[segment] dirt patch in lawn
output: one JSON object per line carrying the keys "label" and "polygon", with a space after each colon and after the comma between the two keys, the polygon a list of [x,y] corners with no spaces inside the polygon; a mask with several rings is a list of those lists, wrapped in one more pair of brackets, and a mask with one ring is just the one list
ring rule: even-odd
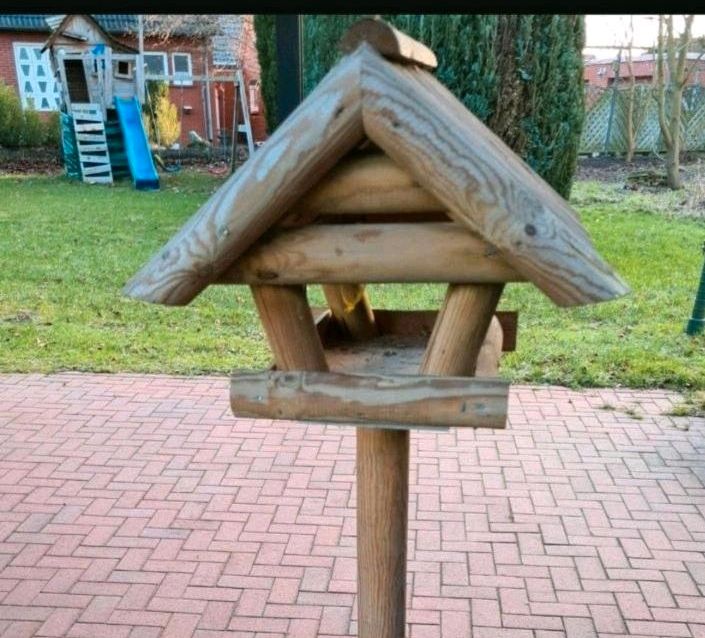
{"label": "dirt patch in lawn", "polygon": [[[611,156],[579,157],[575,179],[581,181],[597,181],[607,183],[624,183],[630,175],[637,173],[650,172],[657,174],[665,173],[664,161],[653,155],[646,156],[636,156],[632,162],[628,163],[622,158]],[[687,182],[702,178],[705,171],[705,154],[688,153],[682,157],[681,166],[684,181]]]}

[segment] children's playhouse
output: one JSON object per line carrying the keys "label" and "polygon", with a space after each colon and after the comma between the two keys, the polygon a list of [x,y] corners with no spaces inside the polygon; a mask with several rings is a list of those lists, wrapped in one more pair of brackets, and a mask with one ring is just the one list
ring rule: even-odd
{"label": "children's playhouse", "polygon": [[90,15],[57,16],[52,26],[53,30],[44,47],[48,49],[54,73],[61,90],[60,107],[62,148],[67,176],[91,183],[111,183],[116,179],[131,178],[136,188],[142,190],[155,190],[159,188],[159,181],[143,122],[140,89],[143,85],[142,70],[138,66],[139,52],[108,35]]}

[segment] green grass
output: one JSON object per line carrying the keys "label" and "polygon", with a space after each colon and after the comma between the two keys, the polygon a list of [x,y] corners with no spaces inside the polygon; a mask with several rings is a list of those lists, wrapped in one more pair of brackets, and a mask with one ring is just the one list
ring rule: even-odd
{"label": "green grass", "polygon": [[[222,182],[219,178],[186,172],[164,176],[161,192],[136,192],[128,182],[110,187],[71,183],[64,178],[0,176],[0,371],[41,372],[68,370],[161,372],[182,374],[227,373],[236,368],[265,367],[271,360],[247,288],[211,286],[189,306],[170,308],[140,303],[120,296],[121,287]],[[691,310],[702,261],[700,246],[705,238],[705,224],[700,220],[664,214],[662,199],[585,182],[576,186],[573,200],[599,250],[633,288],[632,294],[614,302],[567,310],[557,308],[531,285],[509,284],[500,307],[519,311],[518,351],[505,356],[501,373],[515,381],[591,386],[669,387],[694,390],[705,388],[705,337],[689,338],[682,332]],[[375,285],[369,287],[374,306],[392,308],[437,308],[443,299],[443,285]],[[323,303],[319,287],[310,288],[311,303]]]}

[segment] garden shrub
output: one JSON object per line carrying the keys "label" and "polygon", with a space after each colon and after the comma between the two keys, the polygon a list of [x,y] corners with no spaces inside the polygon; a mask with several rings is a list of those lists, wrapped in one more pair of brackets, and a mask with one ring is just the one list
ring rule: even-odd
{"label": "garden shrub", "polygon": [[275,26],[275,14],[254,14],[254,24],[256,36],[256,46],[261,69],[260,74],[260,86],[265,108],[265,116],[268,129],[272,132],[276,127],[278,122],[277,111],[277,80]]}
{"label": "garden shrub", "polygon": [[47,146],[56,147],[60,146],[61,142],[60,117],[58,110],[50,113],[45,123],[45,131],[44,142]]}
{"label": "garden shrub", "polygon": [[47,129],[46,124],[35,110],[30,109],[26,109],[23,114],[23,123],[20,142],[21,146],[34,148],[42,146],[46,143]]}
{"label": "garden shrub", "polygon": [[176,105],[171,102],[168,97],[160,97],[156,106],[156,123],[158,130],[158,138],[162,146],[169,148],[178,140],[181,134],[181,124]]}
{"label": "garden shrub", "polygon": [[145,106],[146,111],[147,131],[151,141],[157,145],[169,148],[178,140],[181,134],[181,123],[176,105],[171,102],[169,96],[169,84],[165,81],[147,81],[147,102]]}
{"label": "garden shrub", "polygon": [[0,146],[14,148],[18,147],[21,143],[24,123],[24,118],[20,101],[18,96],[13,88],[0,81]]}
{"label": "garden shrub", "polygon": [[[484,122],[563,196],[568,197],[577,161],[577,155],[584,117],[582,48],[584,41],[584,17],[577,15],[387,15],[382,17],[411,36],[427,44],[436,53],[439,63],[435,75],[471,111]],[[339,58],[337,43],[346,29],[361,16],[355,15],[306,15],[303,22],[304,92],[309,93]],[[276,57],[275,16],[255,16],[257,46],[261,70],[262,92],[270,131],[277,126],[276,101]]]}
{"label": "garden shrub", "polygon": [[22,109],[21,102],[14,88],[0,82],[0,146],[11,148],[27,147],[60,146],[60,118],[58,112],[52,112],[43,116],[33,109]]}

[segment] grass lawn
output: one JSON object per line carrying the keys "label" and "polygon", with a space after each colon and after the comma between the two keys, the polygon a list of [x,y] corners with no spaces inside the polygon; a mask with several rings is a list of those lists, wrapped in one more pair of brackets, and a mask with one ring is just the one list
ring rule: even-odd
{"label": "grass lawn", "polygon": [[[235,368],[265,367],[271,361],[247,287],[210,287],[189,306],[172,308],[145,304],[120,297],[121,287],[222,182],[220,178],[185,171],[181,174],[164,176],[160,193],[136,192],[128,182],[109,187],[70,182],[62,177],[0,176],[0,371],[17,372],[70,370],[159,372],[184,374],[227,373]],[[531,285],[509,284],[500,308],[520,311],[518,350],[503,359],[503,374],[515,381],[584,386],[670,387],[684,389],[705,389],[705,337],[689,338],[682,331],[690,314],[703,258],[700,247],[705,237],[705,221],[671,215],[663,199],[591,182],[577,183],[572,199],[599,250],[632,287],[632,295],[610,303],[567,310],[557,308]],[[369,287],[374,306],[393,308],[437,308],[443,297],[443,285],[375,285]],[[324,302],[319,286],[309,290],[312,303]]]}

